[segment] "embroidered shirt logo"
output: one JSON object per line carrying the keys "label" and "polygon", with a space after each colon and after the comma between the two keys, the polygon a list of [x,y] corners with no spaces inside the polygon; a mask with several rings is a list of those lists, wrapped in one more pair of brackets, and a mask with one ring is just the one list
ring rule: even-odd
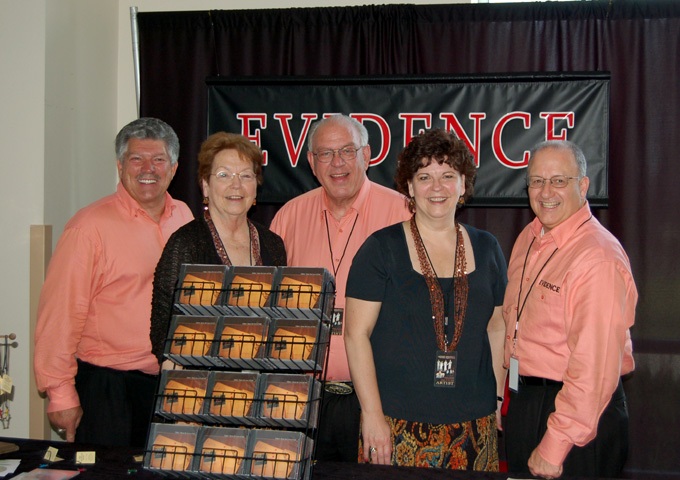
{"label": "embroidered shirt logo", "polygon": [[539,285],[556,293],[560,293],[560,286],[555,285],[544,280],[539,280]]}

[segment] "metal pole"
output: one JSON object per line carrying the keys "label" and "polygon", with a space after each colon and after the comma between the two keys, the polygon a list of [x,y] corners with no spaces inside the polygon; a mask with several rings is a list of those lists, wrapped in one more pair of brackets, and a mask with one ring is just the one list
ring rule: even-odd
{"label": "metal pole", "polygon": [[130,8],[131,31],[132,37],[132,49],[134,69],[134,73],[136,97],[137,115],[139,118],[140,114],[140,77],[139,54],[139,43],[137,17],[138,7],[132,5]]}

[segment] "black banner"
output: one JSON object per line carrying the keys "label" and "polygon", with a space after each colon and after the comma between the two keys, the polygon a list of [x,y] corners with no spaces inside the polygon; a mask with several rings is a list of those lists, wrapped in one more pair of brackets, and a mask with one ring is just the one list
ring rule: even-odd
{"label": "black banner", "polygon": [[348,114],[362,122],[368,129],[372,155],[369,178],[392,188],[397,155],[412,138],[424,129],[438,127],[452,130],[465,141],[473,154],[478,170],[471,206],[527,206],[525,175],[529,149],[538,142],[548,139],[568,139],[580,145],[586,156],[590,181],[589,199],[592,206],[606,206],[608,197],[607,182],[609,120],[609,75],[600,73],[511,75],[454,77],[286,78],[269,79],[252,77],[236,79],[208,78],[208,134],[223,130],[243,134],[259,145],[265,153],[265,182],[257,196],[260,202],[282,203],[318,185],[307,162],[307,133],[311,124],[324,116],[336,113]]}

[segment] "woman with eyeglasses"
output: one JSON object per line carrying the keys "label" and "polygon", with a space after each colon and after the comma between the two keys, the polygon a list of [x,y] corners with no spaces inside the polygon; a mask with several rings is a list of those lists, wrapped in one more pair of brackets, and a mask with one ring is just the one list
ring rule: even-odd
{"label": "woman with eyeglasses", "polygon": [[354,258],[347,283],[345,344],[352,378],[361,406],[361,460],[379,464],[465,470],[498,471],[497,412],[503,392],[502,362],[504,327],[501,308],[507,279],[506,262],[497,240],[489,233],[456,221],[457,209],[471,196],[476,172],[472,156],[464,142],[447,130],[428,130],[415,137],[400,155],[395,178],[397,189],[408,196],[412,219],[378,231],[368,238]]}
{"label": "woman with eyeglasses", "polygon": [[262,183],[263,155],[259,147],[243,136],[224,132],[218,132],[208,137],[202,145],[198,155],[198,176],[204,198],[204,210],[203,215],[177,230],[168,240],[155,271],[152,302],[151,333],[152,351],[161,362],[172,310],[175,289],[182,264],[266,265],[273,266],[282,266],[287,264],[286,253],[282,239],[265,227],[248,219],[247,213],[256,200],[257,186]]}

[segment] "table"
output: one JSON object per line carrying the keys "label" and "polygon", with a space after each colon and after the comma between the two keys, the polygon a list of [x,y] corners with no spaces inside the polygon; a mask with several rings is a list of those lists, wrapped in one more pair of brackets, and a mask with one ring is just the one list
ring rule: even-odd
{"label": "table", "polygon": [[[21,464],[15,473],[27,472],[49,462],[42,460],[49,446],[58,448],[58,455],[63,461],[49,464],[47,468],[70,470],[82,469],[75,480],[99,479],[167,479],[172,477],[143,469],[141,462],[135,462],[134,457],[142,455],[144,450],[124,447],[106,447],[55,441],[9,438],[0,438],[0,441],[13,443],[19,446],[20,450],[0,455],[0,459],[21,459]],[[455,471],[374,465],[331,462],[319,462],[314,466],[312,480],[467,480],[506,480],[510,474]],[[96,451],[96,464],[81,466],[75,464],[75,454],[80,451]],[[578,480],[564,477],[560,480]],[[514,478],[531,478],[526,476]]]}

